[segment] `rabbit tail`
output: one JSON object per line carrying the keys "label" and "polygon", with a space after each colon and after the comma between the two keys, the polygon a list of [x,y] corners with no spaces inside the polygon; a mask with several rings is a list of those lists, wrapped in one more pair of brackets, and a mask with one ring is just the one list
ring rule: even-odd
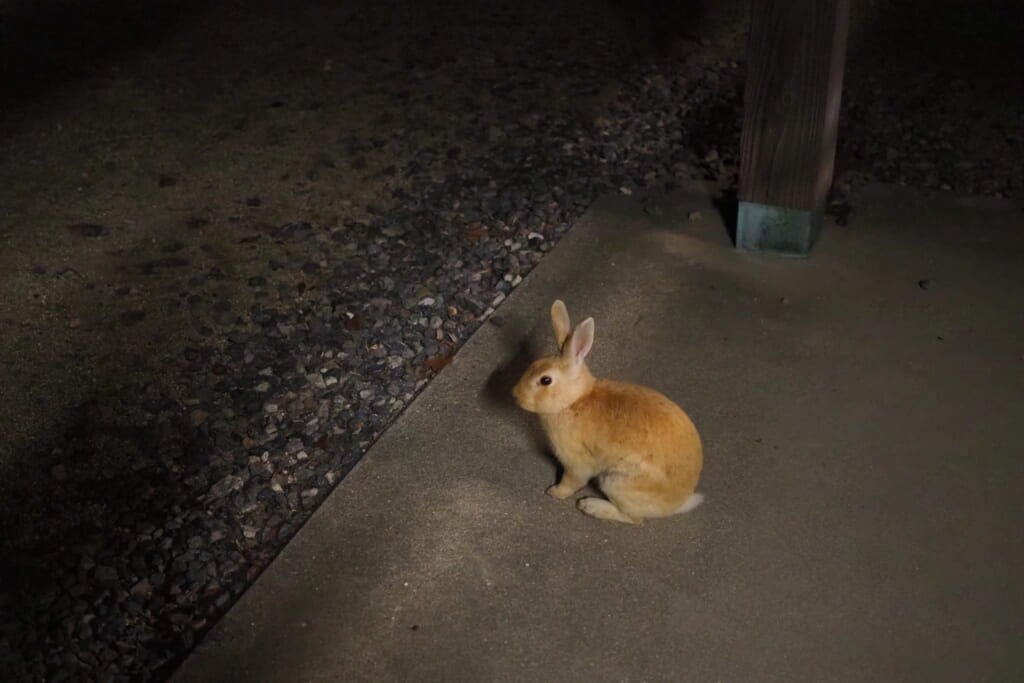
{"label": "rabbit tail", "polygon": [[678,514],[690,512],[701,504],[704,500],[704,496],[699,493],[694,493],[672,514]]}

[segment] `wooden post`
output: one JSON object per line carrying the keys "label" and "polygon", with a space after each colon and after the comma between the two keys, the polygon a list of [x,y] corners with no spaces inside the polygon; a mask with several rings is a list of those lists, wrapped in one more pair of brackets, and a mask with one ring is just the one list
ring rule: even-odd
{"label": "wooden post", "polygon": [[736,248],[795,256],[807,256],[820,231],[828,189],[832,180],[849,18],[849,0],[753,0],[741,146],[739,203]]}

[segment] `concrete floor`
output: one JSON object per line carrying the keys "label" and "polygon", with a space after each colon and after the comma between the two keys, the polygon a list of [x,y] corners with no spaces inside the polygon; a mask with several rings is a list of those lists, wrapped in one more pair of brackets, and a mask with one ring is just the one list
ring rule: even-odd
{"label": "concrete floor", "polygon": [[[811,260],[771,259],[732,251],[717,212],[705,196],[680,197],[646,213],[625,197],[600,201],[500,309],[504,326],[485,325],[387,433],[182,667],[176,681],[1010,681],[1024,674],[1024,212],[1008,204],[874,187],[846,227],[828,226]],[[533,419],[514,408],[507,392],[530,356],[553,349],[546,308],[560,296],[577,319],[595,315],[598,335],[590,363],[595,374],[650,384],[678,401],[691,415],[705,438],[704,504],[691,514],[631,527],[594,520],[542,493],[556,478]]]}

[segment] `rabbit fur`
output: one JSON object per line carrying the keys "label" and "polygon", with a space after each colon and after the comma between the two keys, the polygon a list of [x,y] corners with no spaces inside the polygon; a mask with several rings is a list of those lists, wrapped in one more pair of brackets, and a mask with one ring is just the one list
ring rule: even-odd
{"label": "rabbit fur", "polygon": [[546,492],[557,499],[569,498],[596,477],[599,488],[607,498],[584,497],[576,504],[585,514],[601,519],[637,524],[648,518],[656,518],[689,511],[698,506],[704,497],[695,492],[703,462],[701,439],[693,423],[681,408],[665,396],[647,387],[594,378],[584,362],[594,342],[594,319],[589,317],[572,330],[565,303],[556,299],[551,308],[551,318],[560,354],[534,361],[512,390],[519,407],[538,414],[554,454],[565,469],[560,481]]}

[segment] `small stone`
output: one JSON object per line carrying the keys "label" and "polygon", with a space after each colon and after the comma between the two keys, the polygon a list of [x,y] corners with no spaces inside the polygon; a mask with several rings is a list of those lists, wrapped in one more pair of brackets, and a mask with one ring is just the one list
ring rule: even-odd
{"label": "small stone", "polygon": [[689,221],[694,222],[698,222],[703,220],[703,214],[697,210],[689,211],[687,215]]}
{"label": "small stone", "polygon": [[222,498],[235,491],[241,489],[244,483],[242,479],[238,475],[228,474],[210,488],[207,494],[208,498],[213,499],[217,499]]}
{"label": "small stone", "polygon": [[105,227],[101,225],[90,223],[76,223],[68,226],[68,230],[83,237],[94,238],[105,234],[107,231]]}
{"label": "small stone", "polygon": [[918,283],[919,288],[923,290],[928,290],[932,287],[933,281],[930,279],[920,279]]}
{"label": "small stone", "polygon": [[118,585],[119,581],[118,572],[112,567],[104,565],[96,566],[93,576],[98,583],[106,587],[114,587]]}

